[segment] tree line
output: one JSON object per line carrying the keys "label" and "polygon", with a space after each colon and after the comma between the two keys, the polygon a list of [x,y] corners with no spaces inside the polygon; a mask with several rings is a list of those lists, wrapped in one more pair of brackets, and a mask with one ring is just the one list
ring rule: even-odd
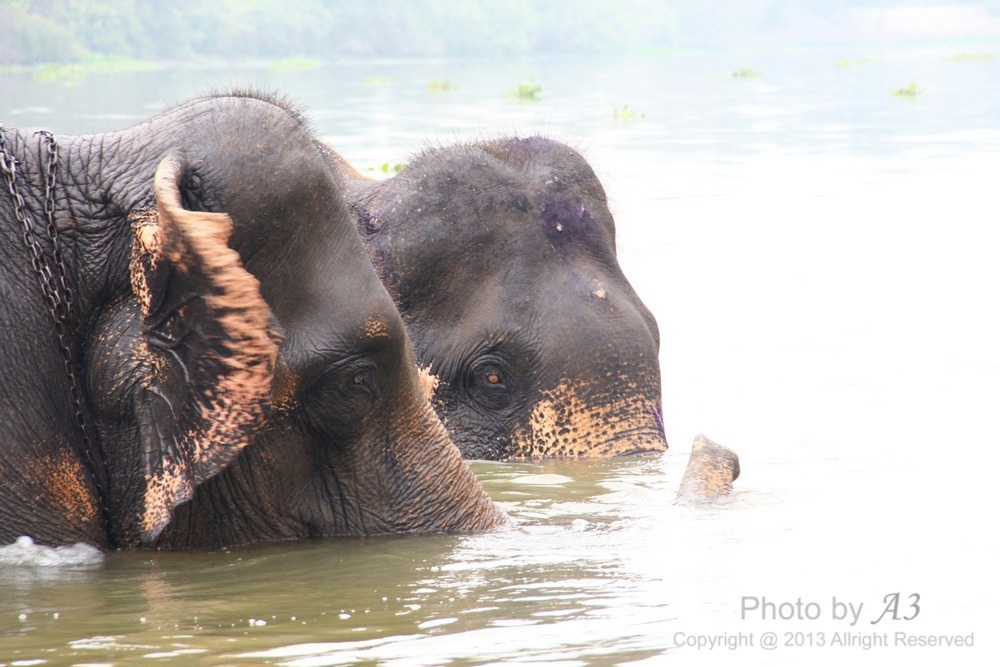
{"label": "tree line", "polygon": [[293,57],[482,55],[493,56],[533,52],[568,51],[609,51],[631,44],[656,44],[668,38],[669,22],[665,5],[637,0],[587,0],[582,2],[529,0],[216,0],[0,0],[0,64],[21,64],[80,61],[96,55],[151,60],[188,60],[202,58],[247,59]]}
{"label": "tree line", "polygon": [[[696,2],[681,0],[169,0],[0,0],[0,65],[80,61],[95,57],[159,60],[312,58],[327,59],[355,56],[503,56],[557,52],[596,53],[666,49],[681,46],[713,46],[771,32],[809,44],[823,34],[825,22],[855,7],[922,5],[926,0],[707,0]],[[933,0],[933,4],[978,4],[1000,14],[1000,0]]]}

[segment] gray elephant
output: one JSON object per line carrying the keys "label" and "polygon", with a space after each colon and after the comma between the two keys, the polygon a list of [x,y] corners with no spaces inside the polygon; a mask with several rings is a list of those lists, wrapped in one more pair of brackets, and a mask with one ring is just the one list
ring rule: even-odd
{"label": "gray elephant", "polygon": [[299,112],[278,99],[239,92],[191,100],[127,131],[92,136],[55,137],[2,130],[3,191],[0,195],[0,289],[0,545],[26,534],[45,545],[86,542],[105,548],[217,547],[321,536],[489,529],[506,521],[469,471],[425,398],[402,320],[368,260],[336,181]]}
{"label": "gray elephant", "polygon": [[428,151],[400,173],[382,182],[365,179],[329,148],[325,157],[344,186],[372,261],[402,314],[434,404],[457,446],[469,458],[503,459],[560,456],[594,457],[665,450],[658,355],[659,335],[656,322],[622,272],[616,257],[615,226],[602,186],[587,162],[569,146],[539,137],[505,139]]}

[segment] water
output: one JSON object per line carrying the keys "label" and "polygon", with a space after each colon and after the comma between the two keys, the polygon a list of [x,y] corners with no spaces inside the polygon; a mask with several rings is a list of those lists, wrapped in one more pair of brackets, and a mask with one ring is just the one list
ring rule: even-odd
{"label": "water", "polygon": [[[317,132],[362,171],[400,162],[425,146],[507,134],[541,132],[579,147],[602,177],[618,222],[620,262],[662,327],[665,421],[671,452],[653,459],[473,465],[490,492],[518,522],[514,529],[488,535],[333,541],[208,553],[127,553],[66,561],[61,567],[15,566],[0,553],[0,664],[127,664],[143,658],[176,664],[594,665],[728,662],[811,664],[878,664],[928,653],[958,664],[996,664],[1000,541],[994,525],[1000,390],[996,186],[1000,162],[1000,60],[951,62],[952,51],[815,52],[705,54],[619,61],[411,62],[345,63],[302,72],[209,68],[89,76],[77,81],[41,83],[24,74],[0,73],[0,116],[7,124],[79,134],[121,128],[211,87],[248,84],[281,89],[306,106]],[[700,431],[740,452],[743,472],[731,502],[708,510],[672,504],[692,439]],[[862,647],[862,639],[881,632],[973,636],[973,648]],[[690,638],[754,633],[754,646],[692,648]],[[539,102],[517,103],[502,94],[532,77],[543,88]],[[772,619],[798,601],[816,603],[817,620]],[[899,592],[898,617],[913,615],[911,594],[920,594],[915,620],[874,620]],[[834,601],[865,604],[858,623],[834,618]],[[740,612],[744,597],[774,604],[772,617]],[[915,100],[889,94],[913,80],[925,88]],[[758,645],[764,631],[777,632],[779,647],[768,653]],[[450,79],[457,90],[432,95],[426,83]],[[638,115],[625,123],[612,116],[623,104]],[[729,75],[744,66],[763,74],[746,80]],[[837,57],[852,58],[855,67],[835,68]]]}

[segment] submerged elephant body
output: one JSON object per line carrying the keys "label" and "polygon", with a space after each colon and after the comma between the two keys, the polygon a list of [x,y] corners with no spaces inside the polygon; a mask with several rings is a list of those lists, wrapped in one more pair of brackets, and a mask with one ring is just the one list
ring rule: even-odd
{"label": "submerged elephant body", "polygon": [[[85,541],[103,547],[216,547],[303,537],[490,528],[505,521],[466,466],[424,397],[403,323],[367,258],[335,180],[302,117],[282,102],[251,94],[236,93],[191,101],[127,131],[86,137],[58,137],[54,208],[73,319],[69,337],[82,397],[86,438],[72,415],[72,394],[51,315],[24,241],[13,199],[0,195],[0,288],[0,545],[26,534],[45,545]],[[5,129],[5,151],[19,163],[15,177],[34,237],[53,261],[44,223],[47,144],[39,137]]]}
{"label": "submerged elephant body", "polygon": [[614,222],[601,184],[583,157],[563,144],[538,137],[507,139],[432,151],[417,158],[404,171],[384,181],[366,181],[329,149],[325,156],[344,185],[373,263],[404,318],[435,407],[465,457],[499,459],[553,456],[603,456],[665,450],[658,358],[659,335],[656,323],[623,274],[616,259]]}

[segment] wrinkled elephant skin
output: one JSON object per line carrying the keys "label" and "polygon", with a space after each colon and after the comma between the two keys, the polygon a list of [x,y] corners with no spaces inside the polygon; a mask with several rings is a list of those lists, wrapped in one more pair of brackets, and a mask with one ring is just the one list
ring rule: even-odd
{"label": "wrinkled elephant skin", "polygon": [[[505,522],[464,462],[426,400],[402,320],[369,261],[340,188],[302,116],[284,102],[256,94],[239,92],[193,100],[123,132],[56,139],[59,150],[55,210],[75,318],[70,332],[84,394],[89,450],[70,409],[70,389],[52,319],[21,235],[11,196],[0,195],[0,287],[0,530],[0,545],[26,534],[44,545],[86,542],[106,548],[216,548],[257,542],[328,536],[487,529]],[[6,128],[6,148],[19,163],[17,182],[39,238],[48,243],[44,230],[43,143],[36,137]]]}
{"label": "wrinkled elephant skin", "polygon": [[658,355],[659,332],[655,321],[622,272],[616,257],[615,226],[603,188],[588,163],[575,151],[555,141],[530,136],[434,150],[417,157],[403,172],[383,181],[365,180],[330,149],[325,156],[345,186],[372,261],[402,314],[435,407],[464,456],[472,458],[598,457],[665,450]]}
{"label": "wrinkled elephant skin", "polygon": [[734,451],[699,434],[693,442],[690,458],[677,494],[678,501],[691,504],[705,504],[715,502],[729,496],[733,488],[733,483],[740,475],[740,465],[738,456]]}

